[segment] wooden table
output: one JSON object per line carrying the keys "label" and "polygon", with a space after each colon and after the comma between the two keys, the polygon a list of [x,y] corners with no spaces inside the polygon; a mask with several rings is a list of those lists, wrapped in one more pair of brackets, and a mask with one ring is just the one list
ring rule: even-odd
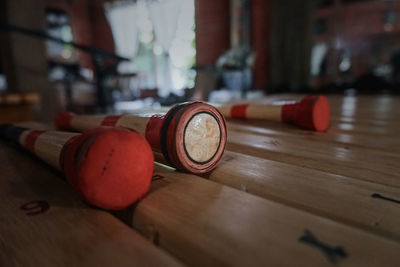
{"label": "wooden table", "polygon": [[[0,266],[161,266],[175,265],[206,266],[399,266],[400,254],[400,127],[397,122],[400,114],[400,97],[383,95],[353,96],[331,95],[330,99],[332,110],[332,123],[327,133],[317,133],[299,129],[294,126],[270,122],[233,120],[228,122],[228,148],[219,167],[211,173],[201,177],[178,172],[162,164],[162,158],[158,156],[151,191],[136,205],[120,212],[110,213],[90,207],[79,200],[59,174],[17,147],[0,142],[0,209]],[[274,100],[301,99],[301,95],[280,95],[256,101],[267,103]]]}

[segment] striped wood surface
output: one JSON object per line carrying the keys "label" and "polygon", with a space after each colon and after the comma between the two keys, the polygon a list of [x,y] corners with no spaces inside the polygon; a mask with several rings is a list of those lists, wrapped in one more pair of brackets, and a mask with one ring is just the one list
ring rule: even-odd
{"label": "striped wood surface", "polygon": [[[114,260],[123,263],[130,260],[138,265],[164,264],[182,262],[191,266],[260,266],[264,265],[311,266],[397,266],[400,261],[400,217],[399,138],[400,126],[396,123],[400,112],[400,98],[384,96],[347,96],[331,95],[330,99],[332,110],[331,126],[326,133],[318,133],[275,122],[228,120],[228,148],[219,167],[209,174],[202,177],[178,172],[157,162],[151,192],[136,205],[123,211],[114,213],[120,222],[105,212],[88,207],[79,202],[66,183],[57,178],[58,174],[23,152],[0,142],[3,174],[1,181],[4,214],[1,221],[0,245],[8,249],[0,257],[0,265],[49,265],[62,262],[74,264],[80,256],[93,265]],[[28,216],[17,206],[32,200],[44,199],[51,203],[49,211],[36,216]],[[256,103],[302,99],[300,95],[280,95],[254,101]],[[86,250],[93,238],[97,244],[89,254],[75,254],[83,246]],[[67,246],[68,250],[56,249],[54,253],[43,253],[56,245]],[[136,231],[153,241],[154,247],[136,235]],[[130,231],[120,221],[132,226]],[[2,237],[11,232],[6,241]],[[156,155],[156,159],[162,163],[162,158]],[[30,249],[22,253],[21,247]]]}

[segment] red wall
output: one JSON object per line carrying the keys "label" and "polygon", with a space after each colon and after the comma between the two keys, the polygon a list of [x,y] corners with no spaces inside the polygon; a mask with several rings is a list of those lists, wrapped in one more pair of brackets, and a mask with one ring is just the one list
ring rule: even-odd
{"label": "red wall", "polygon": [[[333,48],[331,57],[335,59],[338,55],[336,51],[337,40],[341,40],[339,47],[347,47],[351,49],[352,55],[352,71],[357,76],[366,72],[369,68],[369,59],[371,55],[371,46],[385,39],[396,38],[400,33],[400,1],[387,2],[380,0],[371,0],[369,1],[363,1],[345,4],[338,2],[335,11],[335,5],[317,9],[315,16],[316,19],[325,19],[327,22],[327,32],[323,34],[315,36],[315,42],[324,42]],[[390,10],[396,11],[398,17],[391,31],[386,31],[384,27],[384,16],[385,12]],[[338,27],[335,30],[335,21]]]}
{"label": "red wall", "polygon": [[229,0],[197,0],[195,3],[195,9],[196,17],[195,15],[196,33],[196,61],[198,66],[204,66],[212,64],[213,65],[221,54],[225,51],[229,49],[230,45],[229,34],[230,29],[229,26]]}
{"label": "red wall", "polygon": [[253,84],[254,88],[261,89],[265,91],[267,90],[268,82],[268,74],[269,48],[270,36],[269,38],[270,30],[270,0],[252,0],[251,14],[252,20],[251,22],[252,26],[252,39],[251,37],[253,51],[255,52],[256,58],[253,71],[254,77]]}
{"label": "red wall", "polygon": [[[196,19],[196,47],[197,53],[196,58],[198,66],[214,65],[219,56],[224,52],[230,48],[230,27],[229,0],[200,0],[195,1]],[[269,17],[270,7],[270,0],[253,0],[251,3],[251,36],[252,48],[256,55],[256,61],[253,69],[254,79],[254,88],[267,90],[268,78],[268,65],[269,41],[270,15]]]}
{"label": "red wall", "polygon": [[[105,16],[103,8],[103,1],[89,0],[77,0],[73,1],[61,0],[57,1],[51,0],[46,0],[46,7],[52,7],[65,10],[69,16],[74,37],[74,41],[83,45],[93,46],[104,50],[114,52],[115,50],[114,42],[110,26]],[[79,52],[80,61],[81,67],[92,68],[92,56],[84,52]]]}

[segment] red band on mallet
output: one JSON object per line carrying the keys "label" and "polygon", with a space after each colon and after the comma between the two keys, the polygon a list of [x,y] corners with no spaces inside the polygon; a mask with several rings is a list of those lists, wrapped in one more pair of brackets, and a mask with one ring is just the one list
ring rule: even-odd
{"label": "red band on mallet", "polygon": [[288,104],[282,106],[282,111],[281,115],[284,122],[291,123],[307,129],[318,131],[324,131],[328,128],[330,120],[330,107],[328,99],[324,96],[320,95],[310,95],[303,98],[300,102]]}
{"label": "red band on mallet", "polygon": [[46,131],[32,130],[34,131],[30,131],[26,137],[25,142],[25,147],[29,150],[34,153],[35,148],[35,144],[38,137]]}
{"label": "red band on mallet", "polygon": [[148,122],[146,128],[145,137],[146,139],[149,143],[153,150],[155,150],[159,152],[161,152],[161,129],[163,125],[164,121],[164,115],[156,114],[151,117]]}
{"label": "red band on mallet", "polygon": [[249,104],[242,104],[240,105],[235,105],[231,107],[231,109],[230,114],[232,118],[242,119],[246,119],[246,112],[248,105]]}
{"label": "red band on mallet", "polygon": [[103,121],[101,122],[101,126],[108,126],[113,127],[115,126],[117,122],[121,117],[120,115],[111,115],[113,116],[109,116],[105,117]]}
{"label": "red band on mallet", "polygon": [[56,117],[54,121],[54,123],[58,129],[63,130],[71,130],[71,119],[73,118],[74,114],[69,112],[60,112]]}

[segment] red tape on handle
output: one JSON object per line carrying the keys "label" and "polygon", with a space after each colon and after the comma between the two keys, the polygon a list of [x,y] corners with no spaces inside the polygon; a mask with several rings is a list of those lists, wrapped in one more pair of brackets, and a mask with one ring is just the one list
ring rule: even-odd
{"label": "red tape on handle", "polygon": [[103,126],[109,126],[113,127],[115,126],[117,122],[121,117],[120,115],[111,115],[113,116],[109,116],[105,117],[101,124]]}
{"label": "red tape on handle", "polygon": [[151,117],[147,124],[145,133],[145,137],[146,139],[149,143],[153,150],[155,150],[161,152],[161,129],[164,122],[164,115],[156,114]]}
{"label": "red tape on handle", "polygon": [[34,131],[30,131],[26,137],[25,142],[25,147],[32,152],[35,153],[35,144],[38,137],[46,131],[32,130]]}
{"label": "red tape on handle", "polygon": [[245,119],[246,117],[246,112],[248,105],[249,104],[242,104],[240,105],[235,105],[231,107],[231,109],[230,114],[232,118]]}

